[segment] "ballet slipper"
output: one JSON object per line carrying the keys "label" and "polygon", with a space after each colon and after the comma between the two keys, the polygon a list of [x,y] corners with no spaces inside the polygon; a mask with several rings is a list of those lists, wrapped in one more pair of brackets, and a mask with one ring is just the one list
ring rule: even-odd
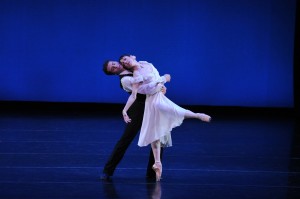
{"label": "ballet slipper", "polygon": [[197,113],[198,117],[198,119],[199,119],[205,122],[210,122],[211,121],[211,117],[210,116],[203,113]]}
{"label": "ballet slipper", "polygon": [[156,174],[156,181],[160,181],[161,180],[162,170],[162,166],[161,162],[155,162],[155,163],[152,167],[153,171],[154,170]]}

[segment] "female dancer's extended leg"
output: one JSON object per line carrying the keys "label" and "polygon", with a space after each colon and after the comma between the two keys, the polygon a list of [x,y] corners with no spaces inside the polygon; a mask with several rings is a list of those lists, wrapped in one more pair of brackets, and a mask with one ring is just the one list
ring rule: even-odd
{"label": "female dancer's extended leg", "polygon": [[184,117],[187,118],[194,118],[199,119],[205,122],[209,122],[211,121],[211,117],[210,116],[203,113],[195,113],[189,110],[187,110]]}

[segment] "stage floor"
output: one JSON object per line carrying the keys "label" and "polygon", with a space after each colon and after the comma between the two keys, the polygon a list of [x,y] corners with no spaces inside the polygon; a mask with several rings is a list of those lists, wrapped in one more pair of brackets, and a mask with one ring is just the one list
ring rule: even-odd
{"label": "stage floor", "polygon": [[244,198],[281,199],[300,199],[300,148],[299,135],[294,116],[286,116],[279,113],[270,115],[250,114],[224,114],[209,112],[213,119],[211,123],[206,123],[193,119],[185,120],[183,124],[172,131],[173,147],[164,149],[162,181],[158,183],[146,181],[145,177],[149,151],[149,147],[138,148],[136,137],[118,167],[111,181],[105,182],[99,180],[103,167],[123,131],[124,125],[120,114],[103,112],[94,113],[70,111],[64,112],[49,112],[43,113],[20,111],[9,112],[5,111],[0,113],[0,198],[6,199],[35,198],[43,199],[48,198],[77,198],[94,199],[117,198],[140,199],[148,198],[175,199],[189,199],[193,198],[202,199],[240,199]]}

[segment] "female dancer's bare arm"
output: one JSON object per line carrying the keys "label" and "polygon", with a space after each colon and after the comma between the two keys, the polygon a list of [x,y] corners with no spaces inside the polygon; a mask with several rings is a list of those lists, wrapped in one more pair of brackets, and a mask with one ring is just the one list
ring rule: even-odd
{"label": "female dancer's bare arm", "polygon": [[129,118],[129,116],[127,114],[128,109],[129,109],[136,99],[137,95],[137,90],[139,85],[137,84],[133,84],[132,86],[132,90],[131,94],[128,99],[126,104],[122,112],[124,121],[127,123],[131,122],[131,118]]}

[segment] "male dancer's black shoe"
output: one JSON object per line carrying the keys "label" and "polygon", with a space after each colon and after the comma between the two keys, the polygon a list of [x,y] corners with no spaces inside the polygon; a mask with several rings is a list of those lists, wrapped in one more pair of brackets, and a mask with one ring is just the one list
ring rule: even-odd
{"label": "male dancer's black shoe", "polygon": [[100,178],[100,179],[104,181],[108,181],[111,180],[111,176],[109,174],[103,173]]}
{"label": "male dancer's black shoe", "polygon": [[145,180],[147,181],[145,182],[151,182],[151,183],[156,181],[156,177],[154,176],[146,176]]}
{"label": "male dancer's black shoe", "polygon": [[156,181],[156,176],[154,171],[153,170],[149,170],[148,172],[147,170],[146,177],[145,178],[147,182],[152,182]]}

